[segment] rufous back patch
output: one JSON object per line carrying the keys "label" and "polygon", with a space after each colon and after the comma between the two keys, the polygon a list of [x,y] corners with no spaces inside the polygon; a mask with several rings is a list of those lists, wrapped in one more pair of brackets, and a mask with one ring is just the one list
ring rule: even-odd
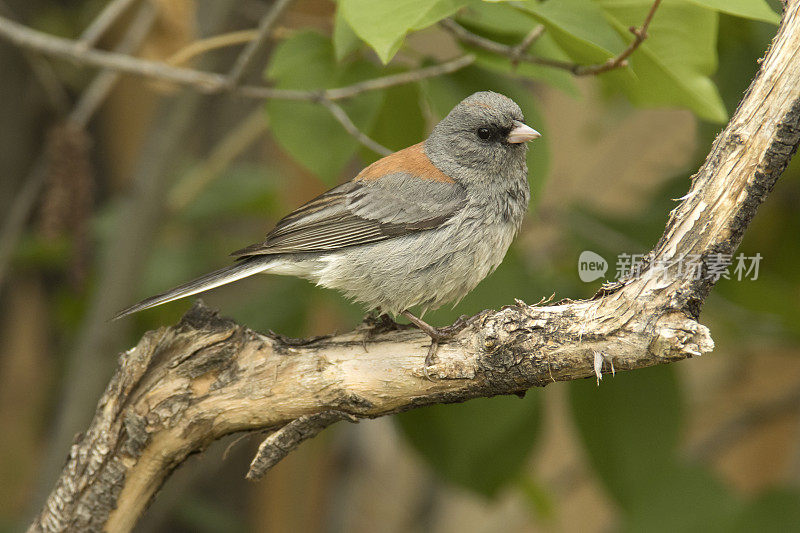
{"label": "rufous back patch", "polygon": [[364,169],[356,176],[355,180],[375,180],[392,173],[405,172],[423,179],[447,183],[455,183],[455,181],[435,167],[424,152],[423,143],[419,143],[389,155],[375,162]]}

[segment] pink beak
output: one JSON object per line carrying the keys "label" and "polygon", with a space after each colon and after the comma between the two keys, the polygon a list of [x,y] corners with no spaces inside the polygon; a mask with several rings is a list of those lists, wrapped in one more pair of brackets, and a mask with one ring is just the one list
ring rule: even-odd
{"label": "pink beak", "polygon": [[521,143],[531,141],[541,137],[541,134],[532,128],[521,122],[515,121],[515,127],[508,133],[507,142],[512,143]]}

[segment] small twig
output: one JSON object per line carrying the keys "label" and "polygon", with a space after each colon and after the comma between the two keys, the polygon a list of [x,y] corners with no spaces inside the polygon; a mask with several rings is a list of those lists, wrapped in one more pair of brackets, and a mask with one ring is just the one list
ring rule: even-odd
{"label": "small twig", "polygon": [[268,436],[260,445],[257,452],[250,465],[246,478],[251,481],[256,481],[262,478],[268,470],[304,441],[317,435],[324,429],[334,423],[347,418],[352,422],[359,421],[356,417],[342,411],[332,410],[313,415],[304,415],[294,420]]}
{"label": "small twig", "polygon": [[329,89],[324,92],[324,97],[330,100],[336,100],[348,98],[366,92],[416,82],[427,78],[436,77],[460,70],[473,63],[476,58],[472,55],[465,55],[440,64],[373,79],[340,88]]}
{"label": "small twig", "polygon": [[[70,109],[70,99],[64,85],[59,78],[49,61],[34,51],[28,50],[23,50],[22,54],[29,67],[42,88],[46,98],[55,113],[61,117],[66,116]],[[14,13],[4,0],[0,0],[0,13],[5,16],[15,19]]]}
{"label": "small twig", "polygon": [[352,121],[344,110],[339,105],[332,101],[327,99],[323,99],[319,102],[327,108],[338,122],[344,127],[346,131],[363,145],[369,149],[383,156],[389,155],[393,152],[377,142],[362,132]]}
{"label": "small twig", "polygon": [[640,29],[633,27],[629,29],[634,36],[634,40],[618,55],[609,59],[603,63],[591,65],[582,65],[570,62],[550,59],[531,55],[526,52],[528,46],[522,48],[529,39],[531,43],[540,37],[543,30],[536,32],[538,28],[534,28],[519,45],[511,46],[500,43],[474,33],[470,31],[451,19],[441,20],[440,25],[459,39],[464,42],[485,50],[508,57],[514,65],[523,62],[567,70],[577,76],[595,75],[627,66],[627,59],[642,43],[647,37],[647,30],[662,0],[655,0]]}
{"label": "small twig", "polygon": [[78,41],[79,46],[85,49],[93,48],[105,33],[133,4],[140,0],[111,0],[102,11],[81,34]]}
{"label": "small twig", "polygon": [[[18,46],[33,49],[51,55],[64,58],[84,64],[162,80],[193,87],[203,92],[212,93],[225,91],[227,84],[227,77],[219,74],[178,67],[171,67],[161,62],[132,57],[125,54],[94,49],[83,50],[78,42],[43,33],[4,18],[0,17],[0,35]],[[312,100],[318,97],[318,92],[274,89],[267,87],[254,87],[260,90],[258,98],[281,98],[291,100]]]}
{"label": "small twig", "polygon": [[645,19],[640,28],[630,27],[629,30],[634,36],[633,41],[621,53],[602,64],[585,66],[579,68],[577,75],[594,75],[627,66],[627,59],[642,43],[647,37],[647,31],[652,20],[662,0],[655,0],[652,5]]}
{"label": "small twig", "polygon": [[276,0],[261,21],[259,25],[257,38],[251,42],[240,54],[237,58],[228,76],[228,82],[230,87],[237,87],[247,74],[258,55],[266,46],[269,42],[274,25],[293,0]]}
{"label": "small twig", "polygon": [[544,34],[546,29],[544,25],[540,25],[533,28],[523,39],[520,43],[512,48],[511,53],[511,63],[516,67],[520,61],[522,55],[526,54],[530,47]]}
{"label": "small twig", "polygon": [[531,54],[518,54],[514,51],[514,47],[500,43],[474,33],[470,31],[451,19],[444,19],[439,24],[445,29],[464,42],[493,53],[511,58],[515,58],[519,61],[562,69],[574,72],[579,65],[573,63],[530,55]]}
{"label": "small twig", "polygon": [[225,47],[238,45],[250,42],[258,37],[257,30],[242,30],[233,32],[227,33],[193,41],[170,56],[165,62],[170,65],[176,66],[185,64],[195,57],[209,51]]}
{"label": "small twig", "polygon": [[[6,273],[18,241],[24,229],[26,221],[37,199],[47,177],[47,160],[45,154],[40,154],[28,175],[24,178],[22,188],[15,198],[2,226],[0,237],[0,287],[5,279]],[[80,128],[84,128],[109,93],[111,89],[120,76],[119,72],[104,70],[97,74],[86,88],[66,119]],[[156,19],[157,11],[149,2],[142,7],[116,49],[121,53],[131,53],[142,43]]]}
{"label": "small twig", "polygon": [[227,77],[219,74],[186,68],[174,67],[161,62],[132,57],[125,54],[94,49],[82,50],[77,42],[40,32],[0,16],[0,36],[20,47],[36,50],[46,54],[79,62],[88,65],[162,80],[192,87],[206,93],[228,92],[238,96],[259,99],[280,99],[298,101],[318,101],[322,98],[333,100],[348,98],[366,92],[404,84],[456,71],[472,63],[475,57],[469,55],[441,64],[354,84],[349,86],[320,91],[281,89],[255,85],[229,86]]}
{"label": "small twig", "polygon": [[[111,90],[120,77],[120,73],[109,69],[105,69],[96,75],[90,84],[85,89],[69,116],[69,120],[81,128],[85,128],[93,115],[106,99]],[[124,36],[115,49],[116,53],[129,54],[135,52],[145,40],[157,19],[158,11],[149,1],[141,6],[134,19],[130,24]]]}

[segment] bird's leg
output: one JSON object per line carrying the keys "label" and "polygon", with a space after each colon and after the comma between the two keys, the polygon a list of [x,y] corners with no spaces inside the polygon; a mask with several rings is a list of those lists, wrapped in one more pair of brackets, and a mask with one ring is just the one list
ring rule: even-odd
{"label": "bird's leg", "polygon": [[405,317],[421,330],[430,336],[432,341],[425,360],[425,367],[431,366],[437,350],[439,343],[450,340],[467,325],[467,316],[460,317],[453,325],[442,328],[435,328],[406,310],[401,313]]}
{"label": "bird's leg", "polygon": [[383,313],[379,307],[372,310],[365,315],[362,322],[371,329],[370,333],[373,334],[386,331],[389,331],[402,329],[403,325],[396,322],[392,319],[390,315],[386,313]]}
{"label": "bird's leg", "polygon": [[389,314],[381,312],[379,307],[368,312],[363,319],[363,323],[369,328],[366,333],[362,341],[363,348],[367,352],[367,341],[380,333],[399,330],[405,327],[411,327],[411,326],[400,324],[394,321]]}

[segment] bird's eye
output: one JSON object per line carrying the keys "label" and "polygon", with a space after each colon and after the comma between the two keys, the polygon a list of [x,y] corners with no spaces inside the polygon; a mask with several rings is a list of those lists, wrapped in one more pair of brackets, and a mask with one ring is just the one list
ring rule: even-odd
{"label": "bird's eye", "polygon": [[477,130],[477,134],[479,138],[483,140],[487,140],[491,137],[491,132],[488,127],[487,129],[486,127],[482,127]]}

